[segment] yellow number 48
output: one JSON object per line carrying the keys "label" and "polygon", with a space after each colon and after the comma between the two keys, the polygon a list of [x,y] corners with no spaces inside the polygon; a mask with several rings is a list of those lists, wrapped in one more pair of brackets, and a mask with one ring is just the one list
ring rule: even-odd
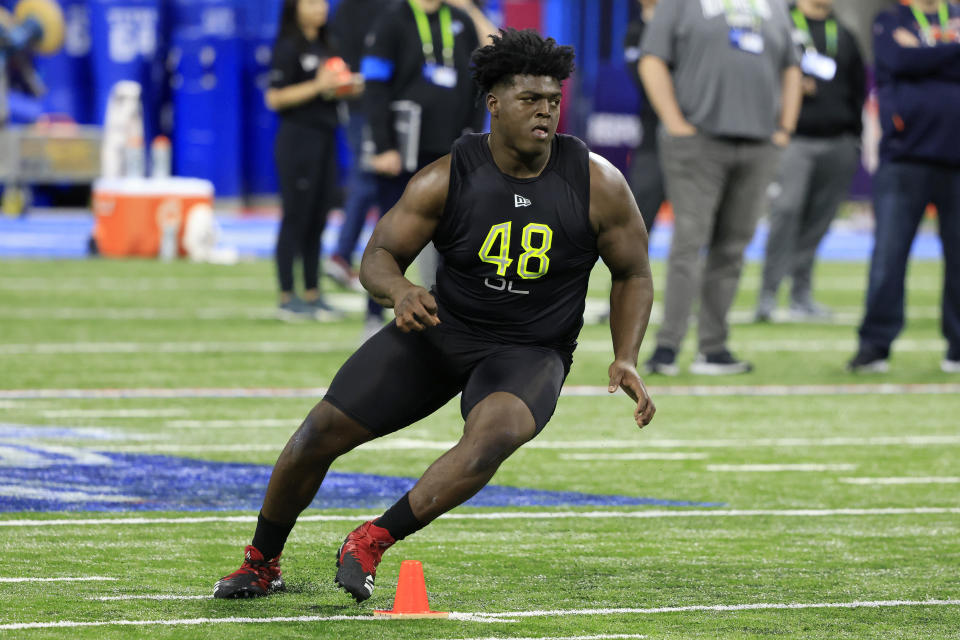
{"label": "yellow number 48", "polygon": [[[523,279],[537,279],[546,274],[550,263],[547,253],[551,249],[553,232],[549,226],[537,223],[529,223],[522,230],[521,245],[525,251],[518,257],[517,274]],[[507,271],[514,261],[509,256],[512,221],[493,225],[487,235],[478,253],[481,262],[497,265],[497,275],[503,277],[507,275]],[[531,259],[536,259],[536,270],[532,269],[530,263]]]}

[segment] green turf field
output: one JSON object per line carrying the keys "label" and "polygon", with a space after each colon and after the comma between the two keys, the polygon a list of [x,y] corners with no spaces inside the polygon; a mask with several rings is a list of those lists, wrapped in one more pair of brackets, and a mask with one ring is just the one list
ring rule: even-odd
{"label": "green turf field", "polygon": [[[33,638],[597,638],[960,638],[960,377],[939,371],[946,344],[939,333],[940,263],[914,263],[909,274],[908,327],[896,343],[889,375],[849,375],[842,367],[853,351],[866,278],[864,264],[826,263],[817,270],[819,299],[837,311],[833,324],[750,324],[759,268],[748,266],[733,317],[731,348],[757,365],[752,374],[715,379],[689,376],[646,379],[659,409],[653,424],[639,432],[626,396],[605,394],[610,335],[604,324],[587,324],[557,413],[544,433],[505,463],[492,484],[514,488],[710,503],[717,506],[525,506],[460,508],[388,551],[372,599],[359,607],[333,586],[334,552],[347,531],[383,508],[309,510],[288,541],[283,564],[289,592],[258,601],[215,601],[208,597],[217,578],[235,569],[252,534],[256,509],[135,510],[107,480],[53,478],[51,464],[70,458],[78,473],[89,474],[108,455],[156,456],[231,469],[223,464],[271,465],[285,441],[360,339],[362,297],[339,290],[330,291],[333,302],[357,312],[336,324],[282,324],[273,319],[273,266],[260,261],[229,267],[135,261],[0,261],[0,497],[0,558],[0,637]],[[462,423],[455,401],[422,423],[344,456],[333,468],[338,472],[415,478],[457,437]],[[390,608],[403,559],[423,561],[432,608],[453,613],[453,620],[371,620],[373,608]],[[20,498],[53,496],[61,511],[10,511]],[[602,312],[608,283],[599,269],[591,285],[588,317]],[[106,494],[116,507],[110,511],[74,510],[80,496]],[[679,362],[684,368],[694,356],[693,334]],[[653,351],[655,322],[640,355]],[[182,504],[193,505],[194,492],[183,492]],[[658,286],[664,265],[655,264]]]}

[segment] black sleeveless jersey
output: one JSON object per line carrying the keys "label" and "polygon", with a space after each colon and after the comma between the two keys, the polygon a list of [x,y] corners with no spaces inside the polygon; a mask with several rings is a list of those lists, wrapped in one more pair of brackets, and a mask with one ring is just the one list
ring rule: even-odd
{"label": "black sleeveless jersey", "polygon": [[589,222],[589,153],[585,144],[575,137],[557,134],[552,143],[550,160],[540,176],[523,180],[503,174],[494,162],[485,134],[466,134],[454,143],[451,153],[450,185],[444,211],[433,241],[442,258],[435,292],[442,322],[452,322],[476,334],[507,343],[541,345],[572,353],[582,324],[589,275],[598,257],[596,235]]}

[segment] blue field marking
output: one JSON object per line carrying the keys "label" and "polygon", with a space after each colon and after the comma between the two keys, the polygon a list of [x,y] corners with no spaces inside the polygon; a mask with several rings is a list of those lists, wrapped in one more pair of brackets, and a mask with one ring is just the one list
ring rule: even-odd
{"label": "blue field marking", "polygon": [[[166,456],[99,452],[62,446],[46,448],[42,445],[0,441],[0,512],[28,511],[211,511],[259,509],[273,467],[266,465],[218,462]],[[601,495],[489,485],[466,504],[475,507],[667,506],[674,507],[722,506],[723,504],[615,495]],[[414,485],[416,478],[330,472],[311,506],[320,509],[344,508],[381,509],[388,507]]]}
{"label": "blue field marking", "polygon": [[[0,218],[0,258],[26,258],[47,259],[82,258],[87,255],[87,242],[93,230],[93,216],[88,212],[70,213],[39,213],[17,218]],[[273,217],[233,217],[219,216],[218,221],[221,227],[220,246],[236,248],[242,257],[273,258],[279,221]],[[855,230],[834,227],[825,237],[818,250],[818,260],[865,261],[869,259],[873,243],[873,233],[869,230]],[[942,255],[939,237],[934,232],[924,229],[917,236],[913,244],[911,256],[913,260],[940,260]],[[673,229],[668,225],[657,225],[651,233],[649,251],[651,259],[665,259],[668,255]],[[330,255],[335,252],[339,230],[343,220],[342,212],[335,211],[330,214],[323,236],[323,255]],[[762,260],[768,230],[766,223],[761,223],[746,250],[746,258],[749,262]],[[361,252],[372,230],[373,220],[368,219],[358,243]]]}

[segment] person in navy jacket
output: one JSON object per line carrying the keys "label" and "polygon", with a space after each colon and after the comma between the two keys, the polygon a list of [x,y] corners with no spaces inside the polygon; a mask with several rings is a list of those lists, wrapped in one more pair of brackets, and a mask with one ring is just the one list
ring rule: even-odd
{"label": "person in navy jacket", "polygon": [[960,6],[941,0],[913,0],[880,13],[873,24],[877,91],[882,132],[879,167],[874,178],[875,244],[871,260],[865,313],[859,331],[859,350],[848,364],[849,371],[887,371],[891,345],[904,326],[905,273],[911,245],[929,202],[936,206],[945,262],[941,325],[949,347],[940,368],[947,373],[960,373],[960,115]]}

